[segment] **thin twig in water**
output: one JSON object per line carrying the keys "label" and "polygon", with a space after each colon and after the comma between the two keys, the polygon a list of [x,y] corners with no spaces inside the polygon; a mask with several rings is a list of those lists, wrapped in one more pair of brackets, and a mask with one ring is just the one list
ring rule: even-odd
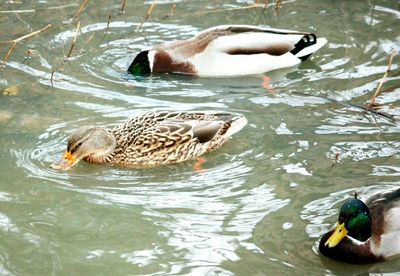
{"label": "thin twig in water", "polygon": [[393,60],[394,57],[397,53],[398,52],[394,49],[393,49],[389,58],[387,69],[378,86],[370,101],[370,103],[365,106],[368,108],[374,108],[376,105],[375,101],[378,96],[379,96],[381,88],[386,79],[388,74],[389,74]]}
{"label": "thin twig in water", "polygon": [[279,12],[282,6],[282,1],[280,0],[276,0],[275,6],[274,9],[274,15],[277,16],[279,15]]}
{"label": "thin twig in water", "polygon": [[37,12],[33,9],[29,9],[27,10],[4,10],[0,11],[0,13],[6,14],[7,13],[33,13]]}
{"label": "thin twig in water", "polygon": [[89,37],[90,38],[86,39],[85,44],[88,44],[94,37],[96,33],[92,33]]}
{"label": "thin twig in water", "polygon": [[121,14],[125,13],[125,9],[127,0],[123,0],[122,3],[120,12]]}
{"label": "thin twig in water", "polygon": [[106,37],[109,31],[110,24],[112,19],[112,15],[110,14],[109,13],[108,18],[106,29],[102,38],[99,44],[102,44]]}
{"label": "thin twig in water", "polygon": [[51,74],[50,81],[52,86],[54,86],[53,84],[54,76],[57,71],[62,71],[64,67],[64,63],[70,58],[75,47],[76,46],[77,36],[79,32],[80,28],[80,20],[77,24],[75,31],[74,37],[72,42],[68,53],[61,63],[59,67],[56,69],[53,68]]}
{"label": "thin twig in water", "polygon": [[7,54],[2,63],[2,66],[4,66],[9,58],[12,52],[16,46],[17,43],[15,42],[13,42]]}
{"label": "thin twig in water", "polygon": [[80,29],[80,20],[77,24],[76,30],[75,31],[74,38],[69,51],[66,58],[67,60],[70,57],[75,46],[76,45],[77,35]]}
{"label": "thin twig in water", "polygon": [[310,96],[320,98],[333,102],[346,106],[351,107],[357,108],[373,114],[381,116],[391,120],[393,123],[394,119],[394,116],[392,115],[377,111],[373,109],[367,108],[367,107],[354,104],[346,102],[342,102],[337,100],[326,97],[320,96],[316,96],[300,92],[293,91],[292,94],[296,94],[306,96]]}
{"label": "thin twig in water", "polygon": [[107,35],[109,30],[110,23],[112,18],[112,16],[110,13],[108,16],[107,26],[106,27],[105,35]]}
{"label": "thin twig in water", "polygon": [[337,153],[336,152],[334,161],[331,167],[334,167],[339,161],[339,153]]}
{"label": "thin twig in water", "polygon": [[53,68],[52,70],[50,80],[52,88],[53,87],[54,87],[53,83],[54,73],[55,75],[55,71]]}
{"label": "thin twig in water", "polygon": [[20,15],[17,13],[15,13],[15,15],[18,19],[20,21],[25,24],[30,31],[32,31],[32,28],[31,28],[29,23],[22,19]]}
{"label": "thin twig in water", "polygon": [[77,6],[77,4],[75,3],[70,3],[72,4],[66,4],[64,5],[49,7],[45,9],[49,10],[62,9],[70,7]]}
{"label": "thin twig in water", "polygon": [[136,29],[135,32],[138,32],[140,28],[141,28],[144,23],[144,22],[148,20],[150,16],[157,1],[158,0],[153,0],[153,1],[150,7],[149,8],[149,9],[145,18],[144,19]]}
{"label": "thin twig in water", "polygon": [[8,42],[12,43],[11,47],[3,61],[1,65],[5,65],[10,56],[12,52],[16,46],[17,43],[23,40],[38,34],[45,31],[46,30],[51,27],[51,24],[48,24],[48,25],[41,29],[30,33],[26,35],[20,37],[16,39],[14,39]]}
{"label": "thin twig in water", "polygon": [[48,25],[41,29],[30,33],[21,37],[18,38],[10,41],[11,42],[15,42],[17,43],[25,39],[38,34],[45,31],[46,30],[51,27],[51,24],[48,24]]}
{"label": "thin twig in water", "polygon": [[75,14],[72,19],[72,21],[76,19],[82,12],[85,7],[89,1],[90,0],[84,0],[80,6],[78,10]]}
{"label": "thin twig in water", "polygon": [[162,18],[161,19],[161,20],[165,20],[166,18],[170,17],[175,13],[176,9],[176,4],[173,4],[171,8],[167,14]]}

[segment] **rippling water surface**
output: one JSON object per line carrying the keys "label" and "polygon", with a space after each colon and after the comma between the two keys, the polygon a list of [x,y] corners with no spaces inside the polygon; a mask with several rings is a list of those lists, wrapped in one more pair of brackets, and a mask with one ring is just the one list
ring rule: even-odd
{"label": "rippling water surface", "polygon": [[[90,1],[76,20],[69,21],[79,9],[80,1],[7,1],[0,4],[0,17],[1,41],[12,40],[52,23],[49,30],[18,43],[4,68],[0,68],[0,89],[16,86],[17,96],[0,95],[0,176],[0,274],[22,275],[77,274],[125,274],[266,275],[295,273],[330,274],[400,272],[397,260],[371,266],[344,265],[321,257],[317,250],[319,237],[335,223],[341,202],[357,191],[363,199],[374,193],[398,187],[400,183],[400,161],[399,56],[395,59],[377,102],[383,105],[381,111],[394,116],[394,120],[368,113],[347,104],[366,105],[387,68],[388,57],[393,49],[400,51],[399,3],[395,1],[284,1],[280,9],[275,9],[272,2],[269,7],[248,8],[254,1],[158,1],[149,19],[135,32],[149,9],[151,1],[127,1],[126,13],[120,14],[121,1]],[[72,131],[83,125],[103,125],[111,127],[140,112],[157,109],[190,110],[221,110],[244,114],[250,123],[219,150],[207,155],[201,171],[194,170],[194,161],[149,169],[135,170],[81,163],[67,172],[54,171],[48,166],[59,158]],[[127,74],[125,70],[137,52],[154,44],[191,37],[199,31],[212,25],[236,23],[315,32],[330,42],[310,59],[297,67],[268,73],[273,91],[262,88],[263,76],[232,78],[202,78],[172,75],[136,77]],[[62,61],[70,49],[78,20],[81,25],[74,50],[68,61]],[[6,57],[10,44],[0,45],[0,58]],[[166,17],[173,5],[177,7],[173,15]],[[19,10],[15,13],[3,13],[7,10]]]}

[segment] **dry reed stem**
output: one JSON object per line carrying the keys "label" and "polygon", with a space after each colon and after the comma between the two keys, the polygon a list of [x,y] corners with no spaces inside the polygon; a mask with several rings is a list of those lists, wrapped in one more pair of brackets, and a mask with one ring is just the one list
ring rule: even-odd
{"label": "dry reed stem", "polygon": [[339,162],[339,157],[340,155],[341,154],[337,153],[335,154],[335,158],[332,165],[330,166],[333,167]]}
{"label": "dry reed stem", "polygon": [[149,9],[145,18],[144,19],[136,29],[135,32],[138,32],[140,28],[141,28],[144,23],[144,22],[148,20],[150,16],[157,1],[158,0],[153,0],[153,1],[150,7],[149,8]]}
{"label": "dry reed stem", "polygon": [[397,52],[395,49],[393,49],[389,58],[389,59],[386,72],[384,74],[375,92],[371,98],[369,105],[368,103],[367,106],[369,108],[373,108],[376,104],[375,102],[377,97],[379,96],[382,86],[386,79],[391,69],[392,64],[394,56],[398,53]]}
{"label": "dry reed stem", "polygon": [[110,13],[108,16],[107,27],[106,28],[105,35],[109,34],[108,33],[110,24],[112,17],[112,16]]}
{"label": "dry reed stem", "polygon": [[4,10],[0,11],[0,13],[4,14],[11,13],[33,13],[37,12],[33,9],[28,9],[26,10]]}
{"label": "dry reed stem", "polygon": [[88,44],[94,37],[96,33],[92,33],[89,37],[85,42],[85,44]]}
{"label": "dry reed stem", "polygon": [[90,0],[84,0],[80,6],[78,10],[73,17],[72,20],[75,20],[82,12],[85,7],[89,1]]}
{"label": "dry reed stem", "polygon": [[55,71],[56,70],[52,69],[50,80],[51,86],[54,87],[53,80]]}
{"label": "dry reed stem", "polygon": [[68,58],[70,58],[75,47],[76,46],[77,36],[79,32],[80,28],[80,20],[77,24],[75,31],[74,37],[72,42],[71,45],[71,46],[67,55],[63,60],[58,68],[59,69],[52,69],[50,80],[52,86],[54,86],[53,83],[54,76],[56,72],[57,71],[62,70],[63,66],[64,68],[64,63],[66,62]]}
{"label": "dry reed stem", "polygon": [[276,0],[274,8],[274,15],[275,17],[279,16],[279,13],[282,6],[282,0]]}
{"label": "dry reed stem", "polygon": [[123,0],[122,3],[120,12],[121,14],[125,13],[126,4],[127,0]]}
{"label": "dry reed stem", "polygon": [[110,14],[109,13],[108,18],[106,29],[102,38],[99,44],[102,44],[104,40],[108,34],[110,25],[112,18],[112,14]]}
{"label": "dry reed stem", "polygon": [[305,93],[296,91],[293,91],[292,94],[315,97],[321,98],[329,101],[332,102],[343,105],[344,106],[357,108],[362,110],[366,112],[369,112],[374,115],[378,115],[386,118],[391,120],[392,121],[394,120],[394,116],[386,113],[377,111],[377,110],[351,103],[347,102],[342,102],[328,97],[320,96],[322,95],[316,96]]}
{"label": "dry reed stem", "polygon": [[167,18],[170,17],[175,13],[176,9],[176,4],[173,4],[171,8],[167,14],[162,18],[160,19],[163,20]]}
{"label": "dry reed stem", "polygon": [[75,31],[74,38],[69,51],[66,59],[68,59],[70,57],[75,46],[76,45],[77,35],[80,29],[80,20],[77,24],[76,30]]}
{"label": "dry reed stem", "polygon": [[11,54],[16,46],[17,43],[23,40],[38,34],[45,31],[46,30],[51,27],[51,24],[48,24],[48,25],[39,30],[32,32],[26,35],[20,37],[16,39],[9,41],[9,43],[13,43],[12,44],[9,51],[8,52],[1,65],[4,66],[9,58]]}
{"label": "dry reed stem", "polygon": [[12,52],[16,46],[17,43],[15,42],[13,42],[12,45],[9,50],[1,65],[4,66],[9,58]]}
{"label": "dry reed stem", "polygon": [[11,42],[15,42],[17,43],[25,39],[38,34],[45,31],[46,30],[52,26],[53,25],[49,24],[48,25],[41,29],[30,33],[21,37],[18,38],[10,41]]}
{"label": "dry reed stem", "polygon": [[45,9],[47,10],[61,9],[71,7],[78,5],[75,3],[70,3],[72,4],[66,4],[64,5],[49,7]]}

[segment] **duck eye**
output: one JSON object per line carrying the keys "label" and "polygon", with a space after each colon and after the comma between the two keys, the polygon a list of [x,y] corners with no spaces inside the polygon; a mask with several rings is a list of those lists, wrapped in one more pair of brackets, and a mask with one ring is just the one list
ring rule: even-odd
{"label": "duck eye", "polygon": [[81,146],[83,142],[81,142],[77,144],[71,149],[70,153],[71,152],[72,153],[76,152],[77,149]]}

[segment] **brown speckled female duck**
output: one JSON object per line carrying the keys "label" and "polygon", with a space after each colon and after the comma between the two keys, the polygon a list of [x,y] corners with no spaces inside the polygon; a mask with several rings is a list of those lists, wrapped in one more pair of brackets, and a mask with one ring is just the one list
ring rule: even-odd
{"label": "brown speckled female duck", "polygon": [[246,125],[247,121],[244,116],[225,113],[182,112],[158,111],[144,113],[129,120],[123,124],[119,125],[112,129],[107,129],[99,127],[82,127],[75,131],[69,138],[66,152],[60,162],[53,164],[51,168],[66,170],[77,164],[82,159],[88,162],[100,164],[105,163],[119,165],[127,167],[140,167],[181,162],[186,160],[195,158],[205,153],[218,148],[232,135],[240,130]]}

